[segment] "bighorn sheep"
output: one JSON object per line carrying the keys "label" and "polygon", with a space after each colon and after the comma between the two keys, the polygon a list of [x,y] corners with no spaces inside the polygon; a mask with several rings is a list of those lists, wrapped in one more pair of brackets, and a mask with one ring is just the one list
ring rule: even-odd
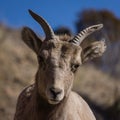
{"label": "bighorn sheep", "polygon": [[106,46],[104,41],[97,41],[90,44],[85,48],[84,49],[81,47],[81,43],[87,36],[96,31],[100,30],[103,26],[102,24],[99,24],[91,26],[85,29],[79,33],[74,37],[72,37],[65,35],[60,36],[56,36],[53,31],[49,24],[41,17],[30,10],[29,11],[30,15],[41,25],[45,33],[46,37],[44,41],[39,38],[30,28],[26,27],[23,28],[22,33],[22,38],[23,40],[37,55],[39,65],[37,73],[36,72],[35,84],[29,86],[23,90],[18,99],[14,120],[95,120],[95,118],[91,110],[88,105],[78,94],[71,90],[74,78],[75,73],[77,70],[79,66],[80,66],[85,62],[90,59],[101,56],[104,53]]}

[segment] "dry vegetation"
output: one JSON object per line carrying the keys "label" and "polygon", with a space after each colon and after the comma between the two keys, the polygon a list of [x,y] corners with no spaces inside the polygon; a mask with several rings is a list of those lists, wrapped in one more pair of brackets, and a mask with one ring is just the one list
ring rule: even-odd
{"label": "dry vegetation", "polygon": [[[6,27],[2,25],[0,25],[0,119],[3,120],[12,120],[14,115],[17,98],[21,90],[26,86],[33,82],[36,70],[37,70],[37,63],[35,54],[21,41],[20,32],[20,30],[11,29]],[[74,86],[74,90],[78,91],[81,94],[91,101],[96,105],[100,106],[101,108],[106,109],[114,105],[116,99],[119,98],[120,94],[118,91],[120,91],[120,81],[113,78],[110,75],[103,72],[92,65],[88,64],[84,65],[86,66],[81,66],[75,81]],[[101,119],[96,119],[99,120]]]}
{"label": "dry vegetation", "polygon": [[33,80],[35,72],[37,68],[37,64],[33,52],[27,48],[21,40],[20,33],[20,31],[19,30],[15,30],[9,29],[3,26],[1,26],[0,29],[0,116],[1,120],[11,120],[13,115],[15,111],[15,106],[18,95],[23,87],[30,84],[29,83]]}

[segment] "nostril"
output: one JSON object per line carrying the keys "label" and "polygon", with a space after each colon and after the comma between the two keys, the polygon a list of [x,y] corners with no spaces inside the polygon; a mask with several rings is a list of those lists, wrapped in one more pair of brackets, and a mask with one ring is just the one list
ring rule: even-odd
{"label": "nostril", "polygon": [[51,89],[50,87],[50,91],[55,97],[62,92],[62,90],[57,88],[52,87]]}

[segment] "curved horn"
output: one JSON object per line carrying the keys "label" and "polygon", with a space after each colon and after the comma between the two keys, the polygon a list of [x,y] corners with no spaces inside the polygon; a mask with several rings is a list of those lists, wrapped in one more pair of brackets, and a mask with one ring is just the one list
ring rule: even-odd
{"label": "curved horn", "polygon": [[55,37],[54,32],[49,24],[40,16],[33,12],[34,11],[29,10],[30,15],[41,25],[45,33],[46,37],[46,39],[49,39],[47,40],[52,39]]}
{"label": "curved horn", "polygon": [[100,30],[103,26],[103,24],[96,24],[98,25],[94,25],[89,27],[85,29],[79,33],[71,40],[69,41],[77,45],[80,45],[83,40],[89,35],[96,31]]}

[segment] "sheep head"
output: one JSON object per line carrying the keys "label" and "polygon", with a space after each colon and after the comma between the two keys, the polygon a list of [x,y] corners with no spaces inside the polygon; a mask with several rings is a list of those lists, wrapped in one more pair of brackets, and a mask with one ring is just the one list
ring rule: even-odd
{"label": "sheep head", "polygon": [[106,47],[105,46],[105,42],[101,41],[90,44],[87,48],[83,49],[80,44],[88,35],[102,28],[103,26],[102,24],[94,25],[85,29],[72,38],[69,36],[56,36],[53,31],[49,24],[41,17],[36,14],[30,10],[29,11],[30,15],[41,25],[44,31],[46,36],[45,40],[41,40],[30,28],[26,27],[23,28],[22,33],[22,37],[24,42],[37,54],[39,66],[36,77],[36,82],[37,88],[39,95],[43,97],[49,104],[57,104],[61,102],[62,100],[68,96],[71,90],[74,78],[75,73],[79,66],[81,65],[88,60],[97,57],[101,56],[104,52]]}

